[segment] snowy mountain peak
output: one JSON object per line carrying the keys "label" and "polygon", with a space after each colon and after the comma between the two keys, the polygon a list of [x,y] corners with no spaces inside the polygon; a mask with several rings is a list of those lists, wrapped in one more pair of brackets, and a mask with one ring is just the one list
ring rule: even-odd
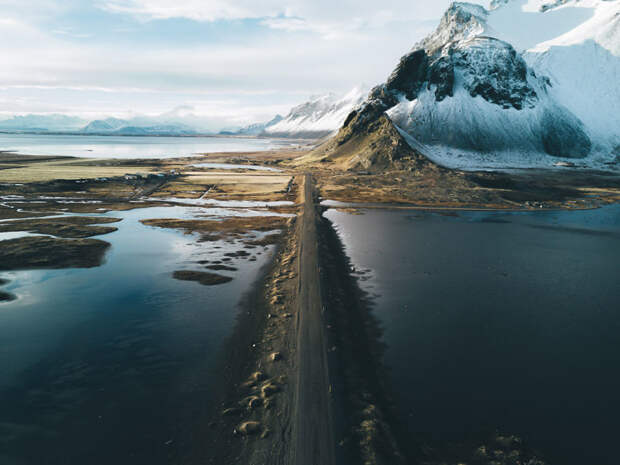
{"label": "snowy mountain peak", "polygon": [[349,114],[366,98],[367,92],[364,86],[357,86],[344,95],[339,95],[332,93],[314,97],[306,102],[294,107],[285,118],[278,122],[265,128],[264,134],[276,137],[323,137],[338,130]]}
{"label": "snowy mountain peak", "polygon": [[429,36],[420,43],[413,49],[424,49],[430,54],[434,53],[439,49],[452,42],[465,40],[482,35],[489,35],[489,29],[487,23],[488,11],[482,6],[468,3],[458,2],[453,2],[443,16],[438,28]]}
{"label": "snowy mountain peak", "polygon": [[384,85],[374,89],[371,93],[371,98],[382,102],[383,106],[392,107],[403,96],[409,100],[414,100],[424,90],[434,93],[437,103],[454,95],[455,86],[463,86],[472,97],[480,96],[487,101],[505,108],[512,107],[519,110],[525,106],[533,107],[538,98],[536,87],[541,91],[545,90],[546,80],[537,78],[528,68],[524,60],[509,43],[486,35],[491,32],[486,23],[488,12],[481,6],[463,3],[453,3],[443,17],[437,29],[408,54],[402,57],[399,63]]}

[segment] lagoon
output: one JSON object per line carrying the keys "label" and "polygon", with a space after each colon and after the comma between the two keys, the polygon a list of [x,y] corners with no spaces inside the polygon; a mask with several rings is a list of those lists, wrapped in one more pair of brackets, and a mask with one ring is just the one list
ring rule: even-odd
{"label": "lagoon", "polygon": [[96,158],[175,158],[193,156],[204,153],[229,152],[251,152],[272,150],[280,148],[295,147],[298,143],[291,141],[264,138],[241,138],[213,136],[192,137],[156,136],[117,136],[22,134],[0,134],[0,152],[5,151],[29,155],[48,155]]}
{"label": "lagoon", "polygon": [[[226,213],[219,208],[175,207],[155,207],[103,214],[122,218],[118,231],[98,237],[113,244],[102,266],[90,269],[43,270],[2,272],[0,278],[8,280],[0,289],[17,296],[17,300],[0,305],[0,463],[8,465],[21,464],[139,464],[201,463],[203,442],[198,435],[206,430],[223,372],[220,363],[225,343],[234,331],[242,297],[252,286],[262,266],[269,261],[273,246],[254,248],[246,258],[228,258],[223,255],[243,248],[239,239],[199,242],[196,237],[171,230],[144,226],[139,220],[147,218],[201,218],[205,215]],[[211,287],[171,278],[174,270],[201,270],[205,261],[223,260],[238,271],[222,271],[224,275],[235,278],[231,282]]]}
{"label": "lagoon", "polygon": [[620,286],[618,280],[620,257],[620,204],[594,210],[521,213],[491,212],[421,212],[413,210],[359,209],[355,214],[331,208],[323,214],[335,225],[358,277],[359,286],[370,296],[374,316],[383,329],[384,361],[405,441],[462,440],[495,431],[520,436],[552,463],[566,465],[611,465],[617,463],[616,423],[620,413]]}

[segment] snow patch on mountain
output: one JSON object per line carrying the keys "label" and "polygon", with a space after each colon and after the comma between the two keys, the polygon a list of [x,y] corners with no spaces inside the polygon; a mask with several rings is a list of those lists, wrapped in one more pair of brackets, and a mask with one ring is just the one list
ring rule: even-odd
{"label": "snow patch on mountain", "polygon": [[487,101],[479,96],[474,98],[463,88],[458,88],[453,96],[437,103],[432,92],[425,90],[413,101],[404,101],[386,112],[392,121],[411,146],[440,165],[461,169],[525,168],[535,166],[550,166],[559,161],[575,161],[573,157],[561,156],[550,157],[546,149],[557,150],[557,145],[572,139],[571,128],[580,126],[578,120],[567,110],[548,100],[541,104],[519,110],[512,108],[503,108]]}
{"label": "snow patch on mountain", "polygon": [[[424,89],[413,102],[405,99],[388,111],[388,115],[395,125],[402,129],[426,145],[445,145],[458,149],[482,152],[496,158],[498,152],[542,153],[568,157],[583,154],[590,148],[585,135],[581,136],[583,147],[575,144],[572,132],[579,129],[580,123],[572,113],[549,98],[543,98],[530,105],[518,109],[511,106],[501,106],[487,100],[480,96],[473,97],[465,86],[457,86],[454,95],[437,103],[432,90]],[[542,88],[539,92],[544,95]]]}
{"label": "snow patch on mountain", "polygon": [[593,151],[599,153],[613,153],[620,148],[620,84],[620,1],[584,0],[577,2],[571,1],[562,6],[561,10],[589,10],[589,18],[581,24],[555,38],[542,42],[531,48],[524,55],[527,62],[540,73],[549,76],[551,85],[549,93],[583,121],[590,133],[595,146]]}

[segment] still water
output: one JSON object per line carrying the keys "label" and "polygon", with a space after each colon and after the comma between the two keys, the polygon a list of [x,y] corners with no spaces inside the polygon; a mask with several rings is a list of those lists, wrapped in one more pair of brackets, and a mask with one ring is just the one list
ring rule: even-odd
{"label": "still water", "polygon": [[617,465],[617,421],[620,413],[620,205],[587,211],[519,213],[493,213],[459,212],[450,216],[406,210],[362,210],[362,216],[331,209],[324,215],[333,222],[358,273],[360,285],[372,297],[374,313],[384,330],[385,358],[396,403],[406,434],[441,439],[459,439],[470,433],[495,431],[522,436],[553,464],[568,465],[586,464]]}
{"label": "still water", "polygon": [[285,147],[291,147],[297,144],[290,141],[258,138],[200,137],[112,136],[62,135],[0,134],[0,151],[8,151],[31,155],[55,155],[100,158],[170,158],[191,156],[202,153],[227,152],[245,152],[262,151]]}
{"label": "still water", "polygon": [[[146,464],[195,463],[183,458],[202,443],[197,433],[203,430],[219,378],[217,363],[224,341],[232,333],[238,312],[240,297],[249,289],[272,252],[271,247],[250,250],[256,261],[228,258],[228,263],[239,271],[221,273],[234,277],[233,282],[213,287],[171,279],[172,271],[184,269],[202,269],[198,261],[223,259],[224,253],[241,249],[242,244],[219,241],[198,243],[195,238],[175,231],[144,226],[138,221],[143,218],[188,218],[208,214],[210,209],[190,207],[160,207],[107,214],[123,218],[118,231],[101,237],[112,244],[103,266],[91,269],[3,272],[0,277],[11,281],[1,288],[18,296],[18,300],[0,305],[0,461],[3,465],[42,464]],[[218,207],[216,214],[227,213]]]}

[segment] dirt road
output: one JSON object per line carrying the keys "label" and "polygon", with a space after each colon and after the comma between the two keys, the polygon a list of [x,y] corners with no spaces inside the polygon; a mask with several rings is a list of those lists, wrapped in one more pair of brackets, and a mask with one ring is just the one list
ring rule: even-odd
{"label": "dirt road", "polygon": [[314,191],[312,177],[306,173],[304,181],[304,206],[302,219],[299,223],[299,256],[298,285],[299,305],[297,327],[297,342],[298,372],[297,387],[294,399],[292,465],[335,465],[333,424],[327,358],[326,339],[322,311],[317,239],[317,209],[314,203]]}

